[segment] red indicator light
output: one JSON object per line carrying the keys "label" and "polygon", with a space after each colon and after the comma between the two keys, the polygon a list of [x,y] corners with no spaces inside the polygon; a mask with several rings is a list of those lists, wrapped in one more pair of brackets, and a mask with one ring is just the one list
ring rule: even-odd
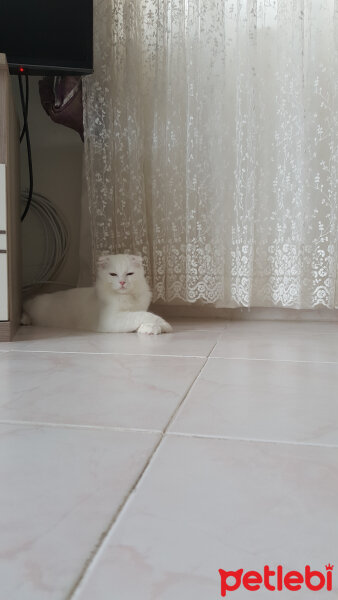
{"label": "red indicator light", "polygon": [[24,68],[22,67],[20,67],[19,70],[22,74],[24,72]]}

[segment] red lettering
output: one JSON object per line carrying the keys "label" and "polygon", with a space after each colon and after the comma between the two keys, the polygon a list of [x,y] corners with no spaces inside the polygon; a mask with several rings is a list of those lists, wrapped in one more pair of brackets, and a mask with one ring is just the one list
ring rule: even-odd
{"label": "red lettering", "polygon": [[302,586],[300,585],[304,582],[304,578],[299,571],[290,571],[285,575],[284,579],[284,583],[285,587],[289,590],[294,591],[300,590]]}
{"label": "red lettering", "polygon": [[274,591],[275,590],[275,586],[271,585],[269,580],[270,576],[274,576],[276,573],[277,572],[273,571],[270,570],[268,565],[265,565],[264,568],[264,585],[266,589],[270,591]]}
{"label": "red lettering", "polygon": [[251,591],[255,591],[260,589],[260,584],[261,584],[263,580],[261,575],[256,571],[247,571],[243,577],[243,585],[246,589]]}
{"label": "red lettering", "polygon": [[[219,568],[219,573],[221,577],[221,597],[225,597],[227,591],[234,591],[238,589],[241,584],[241,580],[243,571],[243,568],[236,571],[225,571]],[[231,577],[235,578],[235,583],[231,584],[227,583],[227,577]]]}
{"label": "red lettering", "polygon": [[[307,588],[312,591],[318,591],[323,589],[325,585],[328,591],[332,591],[332,573],[333,565],[329,564],[326,567],[326,576],[321,572],[316,570],[312,570],[309,565],[305,565],[305,577],[301,572],[294,570],[287,572],[283,575],[283,565],[278,565],[275,572],[267,565],[264,566],[264,572],[263,576],[257,571],[248,571],[243,575],[244,569],[239,569],[236,571],[226,571],[219,568],[219,572],[221,579],[221,596],[225,597],[228,591],[236,591],[242,584],[245,589],[249,591],[256,591],[260,589],[262,583],[267,590],[272,591],[286,589],[292,591],[299,591],[304,583]],[[275,585],[269,580],[276,575]]]}
{"label": "red lettering", "polygon": [[[324,587],[325,583],[325,577],[321,572],[317,571],[311,571],[310,566],[306,564],[305,571],[305,583],[308,588],[309,589],[315,591],[320,590]],[[316,576],[319,580],[319,583],[315,584],[311,583],[311,579]]]}

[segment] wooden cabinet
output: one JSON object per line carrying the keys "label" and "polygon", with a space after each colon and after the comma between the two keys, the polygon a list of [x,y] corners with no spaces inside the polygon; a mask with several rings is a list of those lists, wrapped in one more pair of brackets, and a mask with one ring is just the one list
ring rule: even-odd
{"label": "wooden cabinet", "polygon": [[12,97],[11,82],[5,55],[0,53],[0,341],[9,341],[13,336],[20,321],[21,305],[21,269],[20,218],[20,184],[19,161],[19,128]]}

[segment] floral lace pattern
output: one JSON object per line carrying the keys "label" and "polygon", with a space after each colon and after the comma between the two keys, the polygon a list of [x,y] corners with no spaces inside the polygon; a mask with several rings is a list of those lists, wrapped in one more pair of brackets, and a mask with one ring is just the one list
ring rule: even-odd
{"label": "floral lace pattern", "polygon": [[84,184],[84,215],[92,240],[91,257],[93,266],[101,252],[129,252],[143,255],[155,300],[170,302],[206,302],[222,307],[245,306],[277,306],[307,308],[323,305],[331,308],[338,305],[337,264],[338,60],[338,8],[334,0],[151,0],[95,0],[95,74],[84,79],[85,135]]}

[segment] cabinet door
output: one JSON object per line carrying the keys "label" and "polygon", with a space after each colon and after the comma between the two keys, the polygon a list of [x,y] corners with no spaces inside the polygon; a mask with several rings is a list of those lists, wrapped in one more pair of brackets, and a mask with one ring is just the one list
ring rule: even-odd
{"label": "cabinet door", "polygon": [[8,278],[7,255],[7,241],[6,196],[6,167],[4,164],[0,164],[0,321],[8,321]]}

